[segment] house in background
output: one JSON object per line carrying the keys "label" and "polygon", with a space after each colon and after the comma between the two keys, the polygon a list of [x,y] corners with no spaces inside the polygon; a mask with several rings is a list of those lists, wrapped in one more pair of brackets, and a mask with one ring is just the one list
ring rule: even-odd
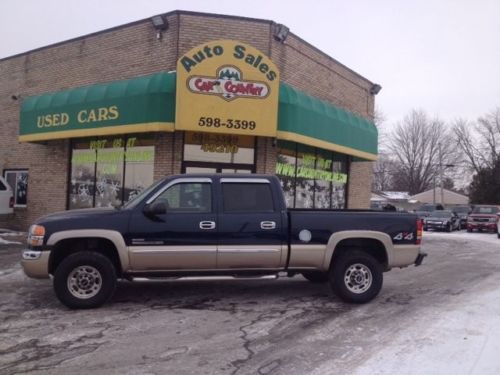
{"label": "house in background", "polygon": [[409,198],[422,204],[427,203],[439,203],[445,206],[469,205],[469,199],[467,196],[451,191],[452,190],[443,189],[443,194],[441,194],[441,188],[437,187],[435,189],[431,189],[414,195]]}
{"label": "house in background", "polygon": [[381,191],[377,192],[373,192],[370,200],[372,209],[382,210],[389,205],[394,206],[397,211],[410,211],[414,209],[416,205],[414,204],[418,202],[415,202],[410,196],[408,192],[390,191]]}

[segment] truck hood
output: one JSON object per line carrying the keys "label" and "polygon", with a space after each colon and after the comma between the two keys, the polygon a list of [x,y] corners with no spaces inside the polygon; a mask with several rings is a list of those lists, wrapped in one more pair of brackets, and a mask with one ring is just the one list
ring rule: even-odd
{"label": "truck hood", "polygon": [[51,223],[55,221],[65,221],[73,219],[100,217],[114,215],[121,210],[113,208],[91,208],[87,209],[81,209],[62,211],[50,214],[42,217],[37,220],[35,224],[40,224]]}

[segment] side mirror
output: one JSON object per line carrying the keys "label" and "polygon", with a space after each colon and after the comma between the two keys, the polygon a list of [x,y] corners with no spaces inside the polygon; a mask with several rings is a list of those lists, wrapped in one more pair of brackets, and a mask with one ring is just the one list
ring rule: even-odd
{"label": "side mirror", "polygon": [[155,216],[159,215],[166,214],[167,210],[167,205],[163,202],[154,202],[150,204],[145,205],[143,209],[143,213],[147,216],[155,217]]}

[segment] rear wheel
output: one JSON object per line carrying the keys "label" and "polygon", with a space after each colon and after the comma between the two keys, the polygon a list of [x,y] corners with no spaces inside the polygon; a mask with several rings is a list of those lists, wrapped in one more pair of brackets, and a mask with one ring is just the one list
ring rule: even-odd
{"label": "rear wheel", "polygon": [[313,283],[324,283],[328,281],[329,280],[328,273],[322,272],[303,272],[302,274],[304,278]]}
{"label": "rear wheel", "polygon": [[54,288],[57,298],[65,305],[70,308],[77,309],[82,309],[99,307],[107,301],[113,294],[116,287],[116,271],[110,259],[99,253],[88,251],[83,251],[70,255],[61,262],[57,268],[54,275]]}
{"label": "rear wheel", "polygon": [[346,302],[357,303],[365,303],[370,301],[376,297],[382,288],[383,280],[383,274],[382,265],[372,256],[362,251],[354,250],[342,254],[334,263],[330,270],[329,277],[331,286],[336,295]]}

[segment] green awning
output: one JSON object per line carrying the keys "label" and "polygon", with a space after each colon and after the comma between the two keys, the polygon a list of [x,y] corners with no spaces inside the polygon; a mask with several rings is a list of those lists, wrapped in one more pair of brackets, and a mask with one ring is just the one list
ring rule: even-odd
{"label": "green awning", "polygon": [[21,106],[19,140],[28,142],[33,141],[101,135],[122,134],[141,132],[174,131],[175,109],[175,91],[176,77],[174,73],[161,72],[156,74],[77,88],[25,98]]}
{"label": "green awning", "polygon": [[318,147],[354,156],[366,160],[376,160],[378,151],[378,132],[376,126],[371,122],[361,117],[321,100],[306,94],[286,84],[281,83],[279,97],[278,128],[277,138]]}

